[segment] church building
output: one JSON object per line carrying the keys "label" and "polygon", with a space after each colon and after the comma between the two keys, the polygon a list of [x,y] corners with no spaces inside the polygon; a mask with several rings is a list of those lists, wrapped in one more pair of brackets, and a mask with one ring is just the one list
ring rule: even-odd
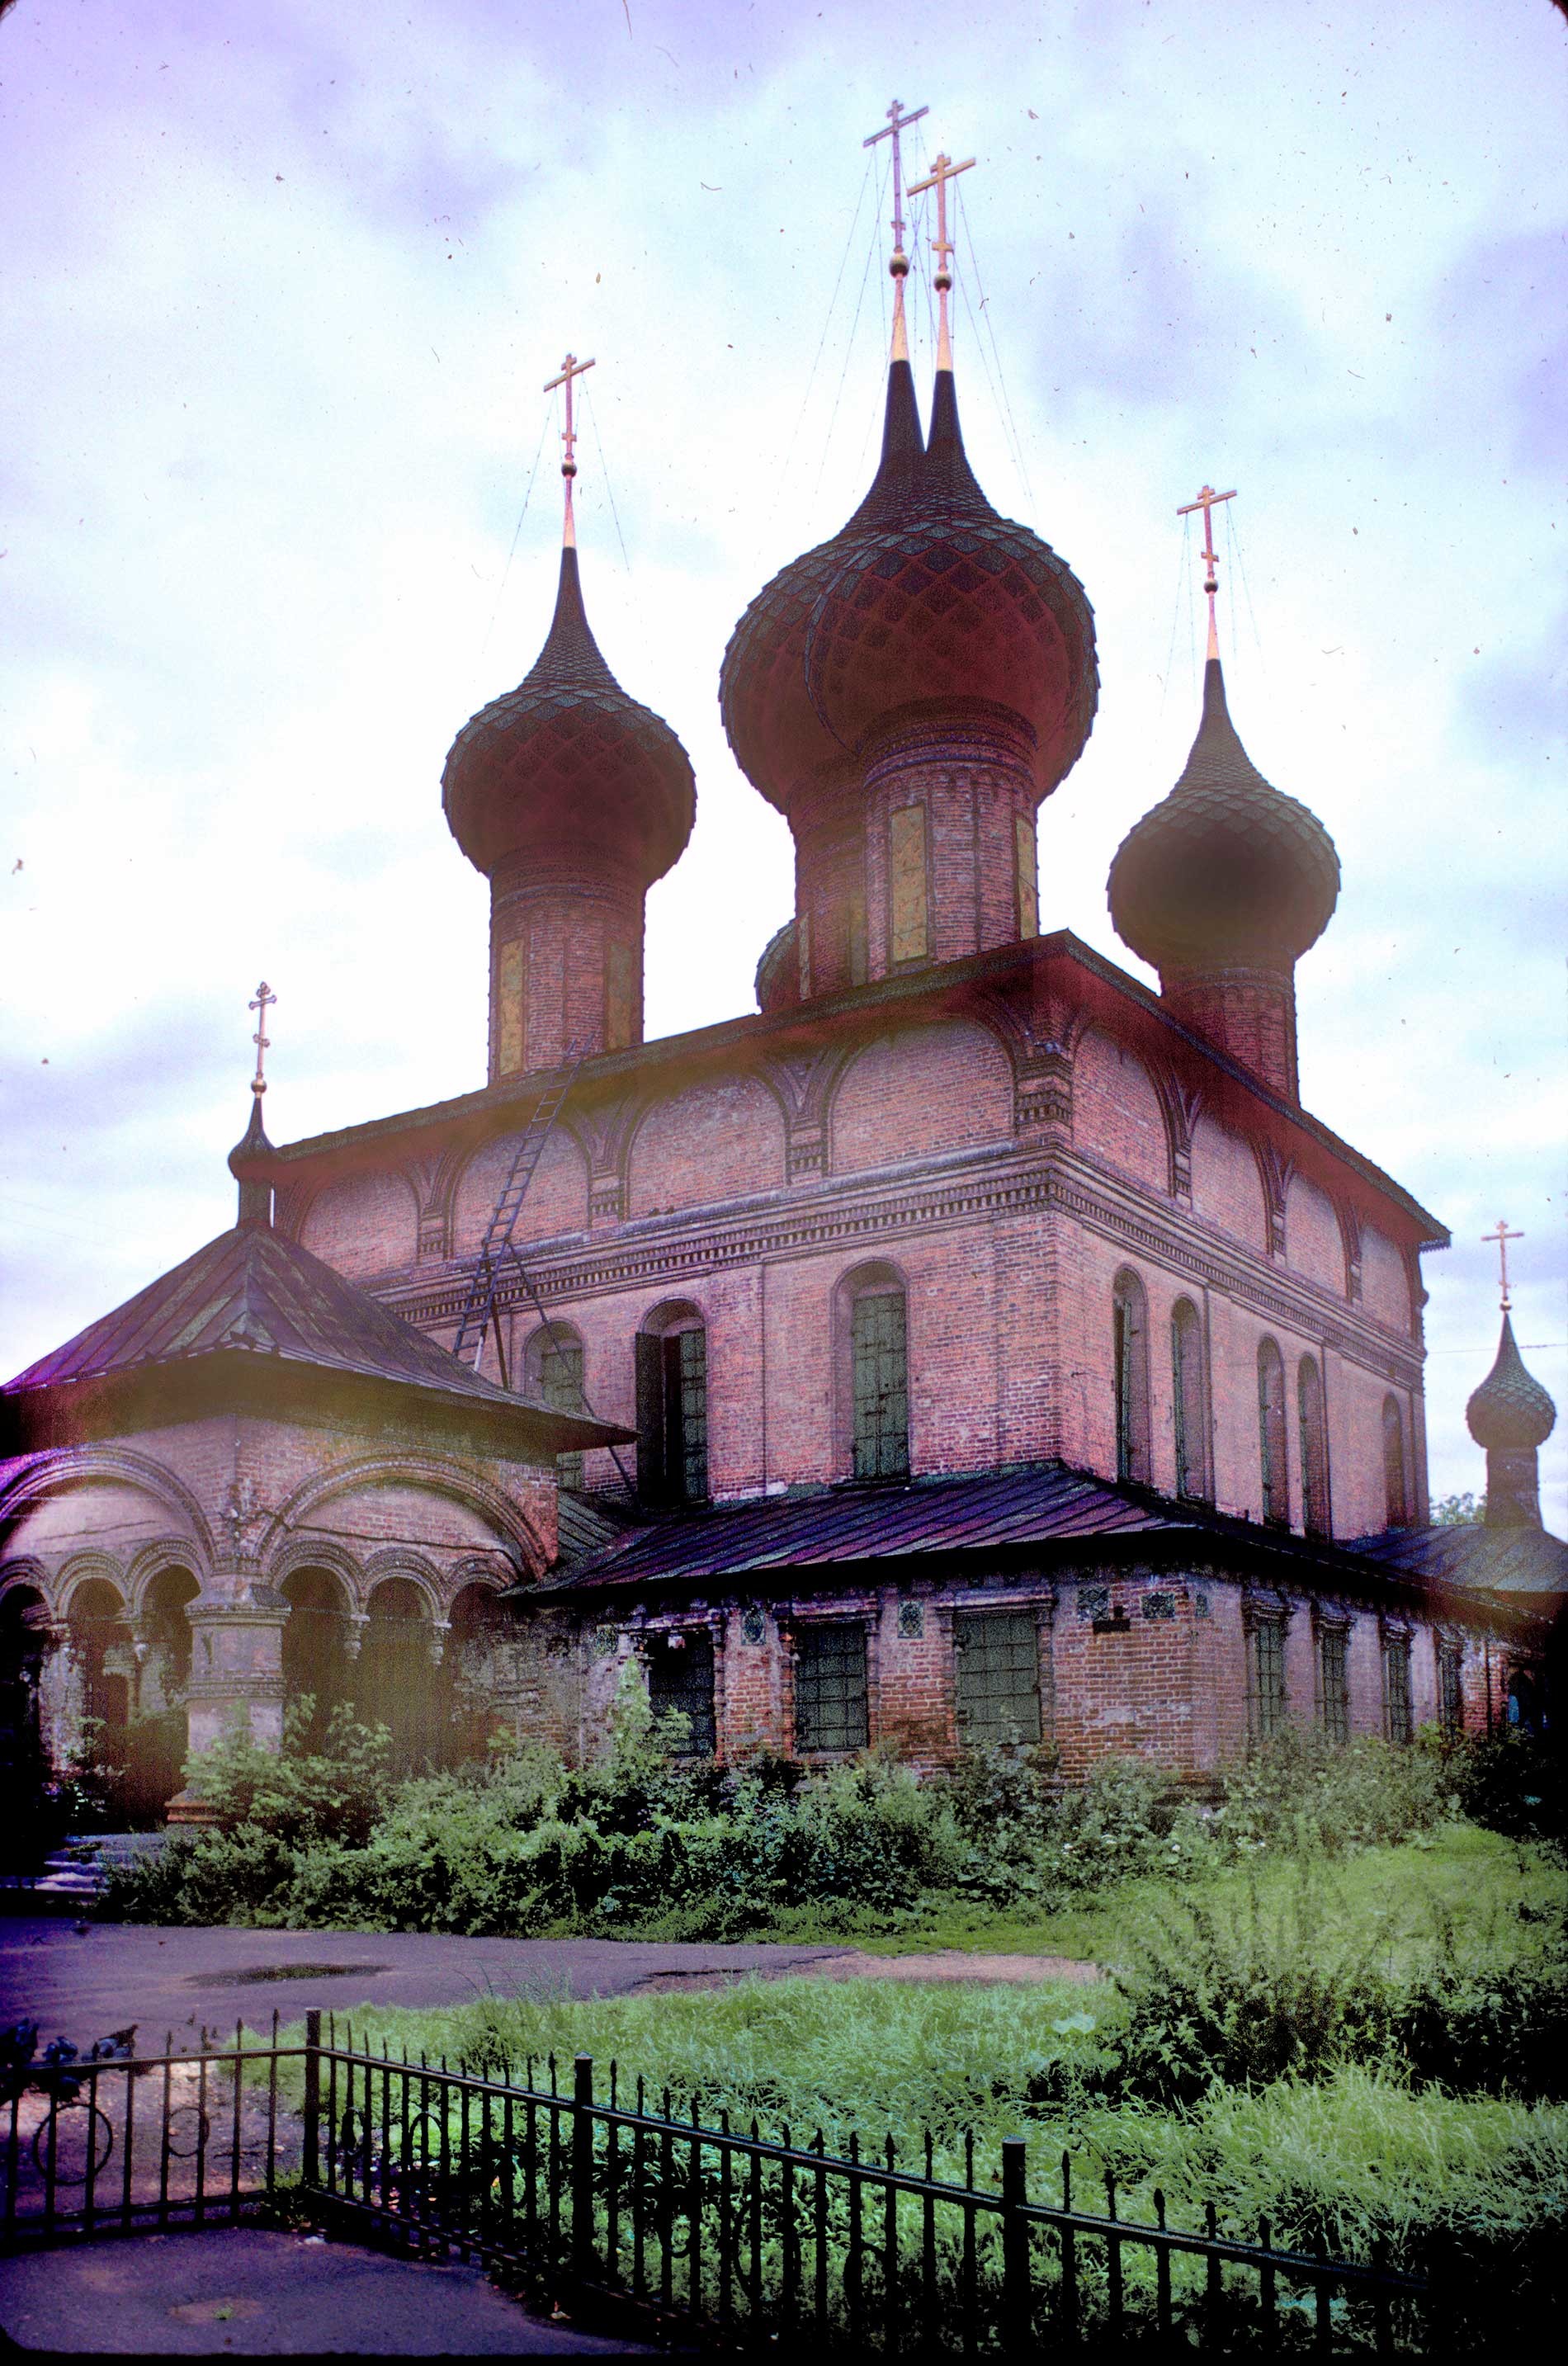
{"label": "church building", "polygon": [[1202,489],[1211,643],[1190,758],[1116,853],[1108,885],[1116,930],[1160,978],[1154,993],[1060,925],[1046,802],[1084,750],[1100,696],[1092,610],[1067,561],[990,505],[965,456],[949,328],[948,158],[936,162],[938,360],[924,411],[907,354],[902,222],[894,225],[894,329],[880,463],[854,515],[750,600],[718,669],[723,721],[740,769],[795,838],[795,916],[760,954],[755,1011],[651,1043],[643,1038],[644,898],[691,837],[695,784],[675,731],[619,685],[590,630],[572,517],[574,359],[566,361],[566,528],[554,622],[533,670],[457,733],[441,792],[451,836],[491,888],[487,1081],[446,1101],[274,1148],[254,1117],[237,1152],[238,1226],[11,1384],[0,1474],[0,1634],[9,1724],[59,1763],[85,1715],[117,1727],[184,1711],[197,1749],[237,1713],[271,1741],[291,1694],[386,1717],[410,1760],[508,1730],[592,1754],[628,1660],[695,1751],[824,1763],[880,1742],[933,1767],[972,1743],[1046,1744],[1069,1779],[1109,1752],[1134,1752],[1193,1786],[1290,1724],[1399,1741],[1542,1714],[1541,1639],[1568,1582],[1568,1549],[1541,1532],[1533,1471],[1554,1410],[1505,1340],[1470,1419],[1491,1460],[1486,1528],[1433,1529],[1427,1498],[1421,1255],[1449,1243],[1441,1221],[1300,1104],[1294,972],[1333,918],[1340,866],[1323,824],[1258,770],[1233,720],[1213,625],[1213,489]]}

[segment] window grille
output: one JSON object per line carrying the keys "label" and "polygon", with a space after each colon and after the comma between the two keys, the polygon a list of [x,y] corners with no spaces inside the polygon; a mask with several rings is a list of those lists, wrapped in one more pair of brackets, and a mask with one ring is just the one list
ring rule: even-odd
{"label": "window grille", "polygon": [[1036,1619],[1031,1612],[958,1614],[954,1619],[955,1702],[958,1734],[961,1743],[1018,1745],[1038,1742],[1042,1737],[1039,1634]]}
{"label": "window grille", "polygon": [[1143,1285],[1135,1274],[1126,1270],[1116,1278],[1113,1293],[1113,1349],[1116,1409],[1118,1478],[1148,1484],[1151,1475],[1146,1302]]}
{"label": "window grille", "polygon": [[1319,1630],[1318,1642],[1319,1707],[1321,1725],[1326,1740],[1338,1746],[1348,1742],[1349,1731],[1348,1633],[1343,1626],[1325,1624]]}
{"label": "window grille", "polygon": [[1178,1492],[1182,1498],[1203,1500],[1208,1494],[1208,1404],[1204,1381],[1201,1320],[1191,1301],[1181,1300],[1172,1314],[1172,1356]]}
{"label": "window grille", "polygon": [[1290,1526],[1290,1510],[1286,1442],[1284,1369],[1280,1351],[1272,1338],[1260,1343],[1258,1359],[1258,1381],[1263,1517],[1269,1525]]}
{"label": "window grille", "polygon": [[909,1466],[908,1433],[908,1372],[906,1304],[903,1292],[894,1290],[859,1296],[852,1301],[851,1320],[853,1410],[853,1475],[858,1479],[908,1476]]}
{"label": "window grille", "polygon": [[795,1656],[795,1741],[799,1751],[854,1751],[865,1748],[868,1739],[866,1636],[860,1623],[812,1622],[803,1625],[797,1634]]}
{"label": "window grille", "polygon": [[1286,1623],[1280,1615],[1254,1614],[1250,1637],[1249,1673],[1249,1721],[1253,1741],[1264,1743],[1280,1736],[1284,1731],[1287,1705],[1284,1651]]}
{"label": "window grille", "polygon": [[1409,1743],[1413,1737],[1410,1637],[1404,1634],[1388,1634],[1383,1637],[1382,1656],[1385,1729],[1387,1739],[1396,1744]]}
{"label": "window grille", "polygon": [[1462,1646],[1440,1639],[1438,1646],[1438,1704],[1439,1728],[1445,1739],[1452,1741],[1461,1738],[1464,1728],[1462,1681]]}
{"label": "window grille", "polygon": [[674,1712],[689,1720],[686,1737],[678,1744],[678,1755],[712,1756],[716,1748],[715,1662],[712,1636],[705,1630],[686,1630],[681,1637],[656,1637],[650,1644],[647,1666],[649,1702],[656,1718]]}

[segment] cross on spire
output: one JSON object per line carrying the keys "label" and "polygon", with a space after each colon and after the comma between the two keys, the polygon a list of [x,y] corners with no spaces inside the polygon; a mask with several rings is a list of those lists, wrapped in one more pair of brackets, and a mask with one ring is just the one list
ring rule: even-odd
{"label": "cross on spire", "polygon": [[891,141],[894,209],[892,219],[894,251],[888,266],[895,284],[892,360],[908,359],[908,341],[905,310],[904,285],[909,267],[904,246],[903,191],[901,173],[901,131],[928,114],[930,107],[923,106],[908,114],[901,112],[901,101],[896,98],[886,111],[887,120],[884,127],[863,141],[863,148],[871,148],[886,138]]}
{"label": "cross on spire", "polygon": [[252,1083],[252,1093],[259,1098],[266,1089],[265,1075],[265,1053],[270,1046],[270,1039],[265,1032],[267,1007],[276,1003],[277,998],[265,980],[258,986],[256,997],[249,1003],[249,1008],[259,1014],[257,1030],[253,1038],[257,1049],[256,1069]]}
{"label": "cross on spire", "polygon": [[950,260],[953,248],[948,234],[946,194],[948,182],[975,165],[976,160],[972,157],[955,164],[943,152],[939,153],[926,180],[909,186],[908,196],[915,197],[933,187],[937,189],[938,235],[930,242],[938,259],[933,282],[939,296],[939,369],[952,369],[952,355],[948,298],[953,282]]}
{"label": "cross on spire", "polygon": [[1511,1305],[1506,1259],[1508,1241],[1525,1238],[1522,1231],[1509,1230],[1505,1220],[1500,1218],[1495,1231],[1482,1236],[1483,1243],[1495,1242],[1498,1248],[1500,1268],[1500,1301],[1502,1311],[1506,1314]]}
{"label": "cross on spire", "polygon": [[563,540],[566,546],[575,547],[576,541],[573,502],[573,480],[577,472],[575,458],[574,380],[595,365],[594,357],[580,360],[570,351],[563,360],[560,374],[545,385],[543,391],[549,392],[565,386],[565,425],[560,438],[565,449],[561,468],[564,484],[564,519]]}
{"label": "cross on spire", "polygon": [[1209,625],[1207,655],[1212,660],[1219,656],[1214,600],[1217,590],[1217,556],[1213,546],[1212,517],[1214,507],[1235,497],[1235,489],[1219,494],[1206,482],[1194,502],[1179,507],[1177,514],[1184,516],[1201,509],[1204,517],[1204,590],[1207,596]]}

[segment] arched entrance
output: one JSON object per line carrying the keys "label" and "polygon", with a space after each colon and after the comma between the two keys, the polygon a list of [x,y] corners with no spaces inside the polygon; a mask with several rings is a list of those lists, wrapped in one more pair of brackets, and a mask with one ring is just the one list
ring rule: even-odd
{"label": "arched entrance", "polygon": [[451,1691],[447,1671],[434,1659],[435,1634],[423,1594],[412,1579],[391,1575],[377,1584],[370,1596],[355,1692],[356,1713],[367,1725],[384,1724],[391,1736],[394,1763],[401,1773],[440,1763],[446,1758]]}
{"label": "arched entrance", "polygon": [[112,1783],[127,1766],[135,1662],[123,1598],[117,1585],[104,1577],[81,1580],[73,1591],[67,1613],[69,1644],[77,1684],[78,1752],[83,1767]]}
{"label": "arched entrance", "polygon": [[341,1580],[331,1571],[317,1567],[301,1567],[288,1573],[279,1589],[290,1606],[282,1639],[282,1666],[286,1709],[299,1710],[310,1703],[301,1741],[308,1749],[320,1750],[325,1742],[334,1710],[349,1700],[353,1690],[350,1643],[352,1629],[348,1596]]}
{"label": "arched entrance", "polygon": [[145,1589],[138,1627],[141,1666],[136,1711],[130,1729],[126,1774],[126,1806],[136,1817],[154,1816],[181,1787],[184,1762],[188,1750],[187,1704],[193,1638],[186,1606],[200,1594],[198,1580],[188,1568],[174,1566],[160,1570]]}
{"label": "arched entrance", "polygon": [[48,1613],[43,1596],[34,1586],[20,1584],[11,1587],[0,1600],[0,1793],[18,1807],[39,1797],[46,1774],[39,1699],[41,1672],[49,1643],[44,1626]]}

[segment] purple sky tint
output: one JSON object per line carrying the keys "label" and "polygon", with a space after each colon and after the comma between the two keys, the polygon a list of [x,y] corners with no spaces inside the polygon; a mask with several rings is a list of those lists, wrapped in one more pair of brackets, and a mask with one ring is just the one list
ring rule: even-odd
{"label": "purple sky tint", "polygon": [[[777,564],[840,524],[865,482],[880,394],[885,293],[860,143],[894,93],[933,110],[920,132],[982,164],[965,179],[956,342],[971,454],[993,501],[1043,531],[1082,576],[1101,631],[1103,701],[1089,752],[1042,815],[1042,913],[1134,968],[1105,917],[1104,873],[1122,834],[1178,774],[1195,724],[1201,641],[1175,510],[1205,479],[1239,486],[1224,630],[1233,710],[1256,762],[1329,824],[1346,869],[1339,914],[1300,975],[1304,1099],[1453,1224],[1457,1246],[1428,1260],[1432,1476],[1438,1492],[1480,1484],[1461,1412],[1495,1341],[1495,1266],[1478,1237],[1501,1211],[1522,1229],[1516,1320],[1529,1364],[1568,1409],[1562,1213],[1562,17],[1545,0],[1358,0],[1355,8],[1098,0],[1080,7],[628,0],[380,5],[19,0],[0,20],[0,245],[7,373],[0,400],[5,1138],[0,1162],[0,1368],[17,1369],[231,1221],[223,1154],[245,1120],[250,993],[264,972],[278,990],[269,1122],[280,1140],[441,1097],[483,1080],[486,894],[441,822],[438,773],[457,726],[533,661],[551,602],[559,487],[546,465],[517,532],[552,374],[566,346],[597,354],[579,497],[590,613],[611,664],[681,732],[699,778],[697,836],[649,911],[650,1033],[750,1008],[755,958],[791,903],[788,833],[736,773],[716,720],[716,667],[734,620]],[[1568,1410],[1545,1459],[1550,1517],[1566,1525]],[[925,294],[917,296],[917,370],[931,364]]]}

